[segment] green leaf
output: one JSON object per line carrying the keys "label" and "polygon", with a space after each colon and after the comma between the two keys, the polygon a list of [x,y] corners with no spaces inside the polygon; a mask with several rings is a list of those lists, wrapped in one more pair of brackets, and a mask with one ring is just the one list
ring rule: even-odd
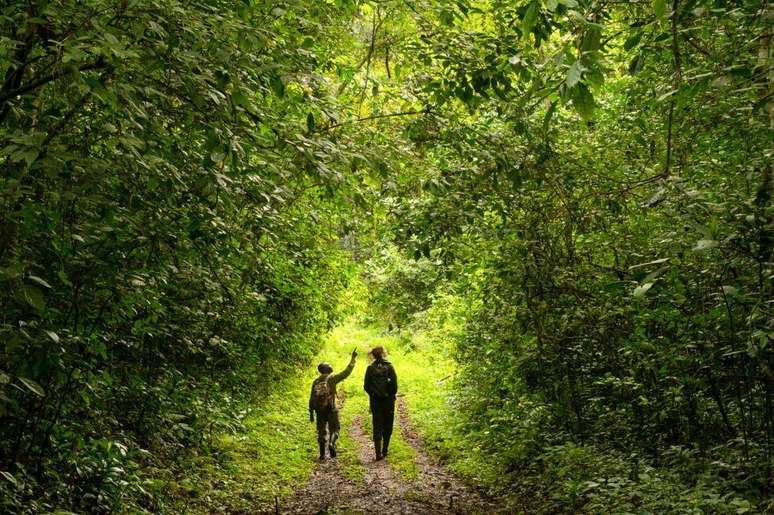
{"label": "green leaf", "polygon": [[666,0],[653,0],[653,7],[656,17],[661,18],[665,17],[666,11]]}
{"label": "green leaf", "polygon": [[315,119],[312,113],[308,112],[306,120],[307,128],[310,133],[314,131],[315,127]]}
{"label": "green leaf", "polygon": [[532,1],[528,7],[522,20],[522,33],[525,38],[533,31],[535,26],[537,22],[538,10],[538,4],[536,1]]}
{"label": "green leaf", "polygon": [[666,262],[671,258],[660,258],[662,259],[658,259],[651,261],[630,266],[628,269],[633,270],[638,268],[656,264],[661,264]]}
{"label": "green leaf", "polygon": [[723,291],[726,295],[732,296],[736,296],[738,294],[738,290],[736,287],[729,285],[725,285],[721,287]]}
{"label": "green leaf", "polygon": [[18,483],[15,477],[10,473],[6,471],[0,471],[0,475],[1,475],[7,480],[16,486]]}
{"label": "green leaf", "polygon": [[45,298],[41,290],[33,286],[25,285],[21,289],[19,293],[20,300],[24,301],[30,306],[39,311],[43,310],[45,307]]}
{"label": "green leaf", "polygon": [[37,276],[31,275],[28,278],[34,282],[48,289],[52,289],[51,285],[41,278]]}
{"label": "green leaf", "polygon": [[19,381],[33,393],[40,397],[44,397],[45,393],[44,389],[37,383],[29,379],[25,378],[19,377]]}
{"label": "green leaf", "polygon": [[566,82],[567,87],[570,88],[574,87],[575,85],[579,83],[582,74],[585,69],[580,60],[576,60],[569,68],[567,73]]}
{"label": "green leaf", "polygon": [[692,250],[697,251],[702,251],[712,249],[717,247],[719,243],[715,240],[709,239],[701,239],[695,245]]}
{"label": "green leaf", "polygon": [[53,342],[58,343],[60,342],[60,339],[58,335],[54,332],[49,330],[45,330],[45,332]]}
{"label": "green leaf", "polygon": [[636,298],[642,297],[651,289],[654,284],[653,282],[646,282],[634,289],[633,296]]}
{"label": "green leaf", "polygon": [[279,97],[284,97],[285,93],[285,85],[282,79],[277,76],[273,76],[270,80],[270,86],[273,92]]}
{"label": "green leaf", "polygon": [[543,129],[544,133],[547,133],[549,129],[551,120],[555,112],[556,102],[552,102],[544,117],[543,122]]}
{"label": "green leaf", "polygon": [[638,31],[628,36],[624,44],[624,48],[627,52],[632,49],[638,45],[641,40],[643,35],[643,31]]}
{"label": "green leaf", "polygon": [[39,150],[35,149],[28,149],[21,154],[28,167],[32,165],[37,159],[39,155]]}
{"label": "green leaf", "polygon": [[642,53],[638,53],[632,60],[629,65],[628,69],[629,75],[636,75],[642,68],[644,64],[644,56]]}
{"label": "green leaf", "polygon": [[593,118],[594,107],[595,105],[593,96],[586,86],[580,82],[574,89],[573,100],[573,104],[576,110],[584,120],[589,120]]}

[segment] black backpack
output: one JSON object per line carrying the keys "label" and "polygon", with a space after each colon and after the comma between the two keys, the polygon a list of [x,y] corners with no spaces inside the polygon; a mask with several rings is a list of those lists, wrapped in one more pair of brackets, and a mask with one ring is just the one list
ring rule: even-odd
{"label": "black backpack", "polygon": [[386,398],[391,396],[391,391],[390,386],[391,381],[390,374],[390,364],[380,360],[375,362],[372,365],[371,382],[371,394],[380,398]]}

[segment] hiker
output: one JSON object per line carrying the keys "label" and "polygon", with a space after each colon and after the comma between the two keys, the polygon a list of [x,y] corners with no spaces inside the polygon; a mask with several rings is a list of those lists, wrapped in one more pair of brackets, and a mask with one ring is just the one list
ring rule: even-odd
{"label": "hiker", "polygon": [[386,360],[386,349],[382,346],[378,346],[370,351],[369,355],[373,358],[373,362],[368,366],[365,374],[364,389],[368,393],[370,410],[372,415],[373,437],[377,462],[387,456],[391,434],[393,429],[395,402],[398,387],[396,374],[394,368],[390,362]]}
{"label": "hiker", "polygon": [[313,381],[311,391],[309,403],[309,410],[310,422],[314,422],[316,413],[317,421],[316,427],[319,447],[319,457],[321,461],[325,460],[326,442],[331,458],[335,458],[337,454],[336,449],[336,442],[338,438],[340,427],[336,395],[336,385],[348,377],[354,368],[357,355],[356,348],[352,353],[350,362],[342,372],[334,375],[332,366],[326,362],[320,363],[317,368],[320,376]]}

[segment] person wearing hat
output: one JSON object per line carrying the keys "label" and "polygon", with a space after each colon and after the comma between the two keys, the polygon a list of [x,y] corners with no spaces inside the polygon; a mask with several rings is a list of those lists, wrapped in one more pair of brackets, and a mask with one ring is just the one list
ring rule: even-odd
{"label": "person wearing hat", "polygon": [[344,370],[337,374],[333,374],[333,368],[329,363],[325,362],[320,363],[317,368],[320,375],[313,381],[311,391],[309,403],[309,410],[310,422],[315,422],[315,414],[319,448],[319,457],[321,461],[325,460],[326,442],[331,458],[337,457],[336,442],[338,438],[340,427],[336,395],[336,385],[348,377],[351,373],[355,365],[357,354],[356,348],[352,353],[350,362]]}
{"label": "person wearing hat", "polygon": [[382,346],[378,346],[370,351],[369,355],[373,358],[373,362],[368,366],[365,374],[364,387],[369,396],[370,409],[372,416],[373,438],[377,462],[387,456],[391,435],[393,430],[395,403],[398,388],[396,372],[393,366],[386,358],[386,349]]}

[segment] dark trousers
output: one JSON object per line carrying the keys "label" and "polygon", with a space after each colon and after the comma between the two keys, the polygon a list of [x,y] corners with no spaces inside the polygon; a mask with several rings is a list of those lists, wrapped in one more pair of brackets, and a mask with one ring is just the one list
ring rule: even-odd
{"label": "dark trousers", "polygon": [[318,443],[322,444],[326,444],[326,431],[330,442],[334,442],[338,436],[340,429],[339,417],[338,410],[334,409],[328,409],[326,410],[316,410],[316,425],[318,437]]}
{"label": "dark trousers", "polygon": [[373,435],[374,440],[381,440],[382,438],[389,440],[393,430],[395,403],[395,398],[379,399],[381,398],[372,397],[370,402],[372,415]]}

